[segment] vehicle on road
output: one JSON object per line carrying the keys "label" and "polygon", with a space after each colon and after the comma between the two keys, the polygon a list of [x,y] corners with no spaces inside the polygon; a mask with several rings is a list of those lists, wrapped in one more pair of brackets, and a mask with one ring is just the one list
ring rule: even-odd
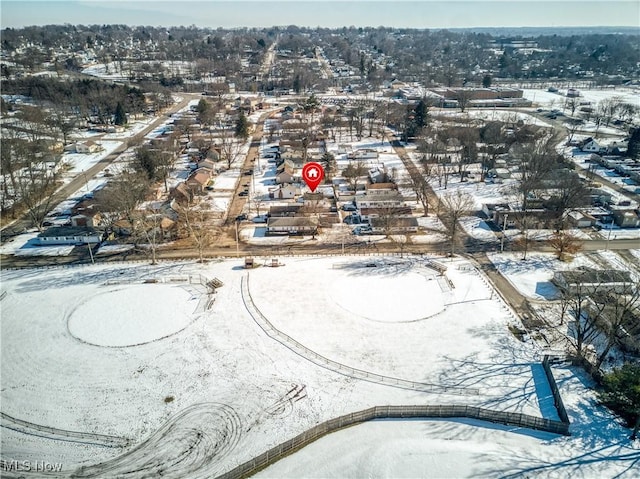
{"label": "vehicle on road", "polygon": [[372,229],[371,226],[366,225],[362,225],[354,228],[352,232],[356,235],[368,234],[372,233]]}

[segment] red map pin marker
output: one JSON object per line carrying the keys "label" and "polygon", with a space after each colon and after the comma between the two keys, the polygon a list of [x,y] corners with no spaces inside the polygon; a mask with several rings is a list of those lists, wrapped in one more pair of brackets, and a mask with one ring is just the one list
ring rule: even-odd
{"label": "red map pin marker", "polygon": [[305,182],[311,190],[313,193],[324,178],[324,171],[323,166],[316,162],[310,162],[305,164],[302,170],[302,177]]}

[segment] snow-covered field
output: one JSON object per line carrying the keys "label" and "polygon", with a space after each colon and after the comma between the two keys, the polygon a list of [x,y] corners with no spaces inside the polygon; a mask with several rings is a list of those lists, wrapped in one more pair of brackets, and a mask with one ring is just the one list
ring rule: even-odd
{"label": "snow-covered field", "polygon": [[[2,459],[63,462],[63,478],[75,473],[97,477],[165,477],[188,478],[212,477],[325,420],[377,404],[466,404],[557,419],[548,387],[541,379],[540,354],[534,342],[519,343],[506,328],[517,321],[471,264],[461,259],[438,260],[447,267],[446,277],[439,277],[424,258],[373,257],[279,258],[286,266],[267,268],[267,258],[255,258],[260,267],[248,273],[237,259],[202,264],[188,263],[101,265],[41,270],[2,271],[2,391]],[[626,469],[639,455],[623,441],[625,431],[594,404],[582,381],[568,368],[560,381],[576,428],[570,438],[470,421],[389,421],[355,427],[331,436],[262,473],[262,477],[362,477],[374,472],[377,477],[420,477],[424,458],[432,475],[454,477],[502,476],[520,472],[533,477],[559,476],[585,453],[583,477],[633,477]],[[273,340],[260,328],[256,308],[280,331],[327,360],[313,363],[299,348]],[[400,388],[391,380],[362,380],[349,374],[349,367],[402,380],[412,388]],[[202,283],[215,277],[225,283],[210,297]],[[349,442],[351,453],[344,457],[331,447]]]}
{"label": "snow-covered field", "polygon": [[[636,105],[640,102],[640,90],[622,87],[614,89],[613,88],[601,89],[580,89],[580,100],[588,101],[594,104],[603,100],[615,97],[619,98],[624,102],[630,103]],[[524,89],[523,96],[528,99],[544,108],[553,108],[562,109],[567,99],[566,94],[566,90],[561,90],[557,93],[549,92],[545,89]]]}

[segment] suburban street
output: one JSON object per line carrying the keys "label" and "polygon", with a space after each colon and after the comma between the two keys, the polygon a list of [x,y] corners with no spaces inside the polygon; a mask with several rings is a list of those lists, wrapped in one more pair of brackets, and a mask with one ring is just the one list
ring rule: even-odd
{"label": "suburban street", "polygon": [[[201,95],[187,94],[182,94],[182,99],[178,102],[166,110],[150,124],[134,136],[123,140],[121,144],[112,152],[84,172],[79,174],[68,183],[60,188],[54,193],[53,198],[49,203],[52,208],[61,202],[67,199],[84,185],[89,180],[93,178],[118,159],[118,157],[128,149],[130,145],[134,145],[142,141],[145,135],[152,131],[166,121],[168,116],[185,108],[193,98],[197,98]],[[9,238],[22,233],[27,229],[34,227],[27,213],[18,218],[0,230],[0,241],[4,242]]]}

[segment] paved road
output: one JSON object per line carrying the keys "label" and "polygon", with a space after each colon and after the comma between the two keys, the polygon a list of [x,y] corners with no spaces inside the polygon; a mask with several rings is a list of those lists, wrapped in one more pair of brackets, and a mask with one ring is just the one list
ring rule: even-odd
{"label": "paved road", "polygon": [[[74,193],[82,188],[88,180],[93,178],[114,162],[127,149],[130,144],[135,144],[140,141],[151,131],[167,120],[167,116],[185,108],[194,96],[193,94],[183,94],[183,99],[165,111],[163,115],[158,117],[148,126],[143,130],[134,136],[126,139],[111,153],[84,172],[79,174],[66,185],[57,190],[54,194],[52,201],[48,202],[49,207],[52,209],[61,202],[67,199]],[[0,230],[0,241],[4,243],[8,239],[23,232],[27,229],[35,227],[28,215],[24,214],[15,221]]]}
{"label": "paved road", "polygon": [[[245,188],[244,184],[249,183],[253,180],[252,176],[243,174],[247,171],[254,171],[255,160],[259,155],[259,149],[263,135],[265,120],[275,112],[267,111],[261,115],[255,126],[254,132],[252,136],[250,147],[246,156],[241,170],[241,174],[236,186],[229,208],[225,225],[230,226],[234,225],[236,217],[242,213],[247,202],[251,198],[247,196],[242,197],[238,194]],[[249,192],[253,193],[252,188]]]}

